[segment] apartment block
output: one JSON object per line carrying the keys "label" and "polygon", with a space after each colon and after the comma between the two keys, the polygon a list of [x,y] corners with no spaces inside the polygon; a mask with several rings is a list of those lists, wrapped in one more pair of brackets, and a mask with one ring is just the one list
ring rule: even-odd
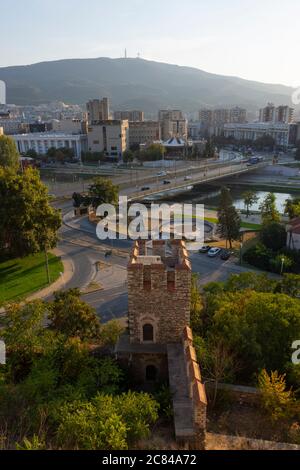
{"label": "apartment block", "polygon": [[108,98],[104,98],[101,100],[97,99],[91,100],[86,104],[88,115],[88,122],[91,124],[95,122],[105,120],[109,120],[110,118],[110,109],[109,102]]}
{"label": "apartment block", "polygon": [[286,105],[282,105],[277,107],[272,103],[268,103],[266,107],[260,109],[259,114],[259,121],[265,123],[271,122],[272,123],[281,123],[288,124],[293,122],[294,113],[294,109]]}
{"label": "apartment block", "polygon": [[114,111],[114,119],[117,120],[127,120],[130,122],[140,122],[144,121],[144,112],[139,110],[131,110],[127,111]]}
{"label": "apartment block", "polygon": [[124,151],[129,148],[129,122],[126,120],[106,120],[95,122],[88,127],[88,150],[91,152],[104,152],[108,157],[112,157],[117,159],[121,159]]}
{"label": "apartment block", "polygon": [[186,139],[188,134],[188,122],[184,117],[182,111],[178,110],[159,110],[159,120],[161,128],[162,139],[165,141],[173,137],[180,137]]}

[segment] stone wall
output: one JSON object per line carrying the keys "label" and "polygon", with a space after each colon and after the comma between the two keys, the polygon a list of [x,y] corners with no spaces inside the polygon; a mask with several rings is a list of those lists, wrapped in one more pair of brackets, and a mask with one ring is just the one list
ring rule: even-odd
{"label": "stone wall", "polygon": [[185,327],[183,332],[182,341],[184,352],[186,371],[188,381],[189,395],[192,403],[193,411],[193,417],[196,439],[202,440],[206,429],[206,424],[207,398],[204,384],[202,382],[201,371],[197,359],[196,352],[193,346],[193,336],[192,331],[189,327]]}
{"label": "stone wall", "polygon": [[145,242],[139,241],[134,244],[128,268],[128,304],[130,339],[132,343],[142,343],[142,329],[144,324],[151,324],[154,329],[154,342],[164,344],[180,342],[183,330],[190,322],[191,267],[185,247],[184,241],[172,241],[172,248],[173,252],[171,257],[165,257],[164,242],[153,242],[152,255],[161,256],[162,263],[147,265],[139,262],[138,257],[146,255]]}

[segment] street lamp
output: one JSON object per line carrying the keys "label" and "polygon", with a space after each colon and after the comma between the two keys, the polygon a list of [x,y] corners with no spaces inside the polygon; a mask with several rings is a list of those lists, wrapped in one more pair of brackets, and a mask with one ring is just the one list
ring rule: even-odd
{"label": "street lamp", "polygon": [[285,259],[283,256],[281,259],[281,277],[283,275],[284,267]]}
{"label": "street lamp", "polygon": [[243,242],[241,242],[240,245],[240,264],[242,267],[243,255],[243,250],[242,252],[243,248]]}

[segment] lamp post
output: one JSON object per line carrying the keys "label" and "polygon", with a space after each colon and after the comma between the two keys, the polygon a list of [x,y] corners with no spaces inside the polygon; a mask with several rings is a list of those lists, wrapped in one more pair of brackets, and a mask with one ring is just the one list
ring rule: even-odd
{"label": "lamp post", "polygon": [[281,259],[281,277],[283,275],[284,267],[285,259],[283,256]]}

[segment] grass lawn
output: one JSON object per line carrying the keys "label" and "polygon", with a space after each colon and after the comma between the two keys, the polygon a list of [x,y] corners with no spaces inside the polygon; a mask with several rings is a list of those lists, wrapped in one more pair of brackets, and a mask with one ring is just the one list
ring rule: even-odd
{"label": "grass lawn", "polygon": [[[252,230],[261,230],[262,226],[260,224],[256,224],[242,221],[241,223],[241,227],[244,228],[246,228]],[[205,217],[205,221],[215,224],[219,223],[217,218],[213,218]]]}
{"label": "grass lawn", "polygon": [[[0,306],[5,302],[22,300],[31,294],[47,286],[47,277],[45,263],[45,257],[44,253],[39,253],[37,254],[28,256],[24,258],[7,260],[3,262],[0,262]],[[63,269],[63,265],[60,259],[50,253],[49,254],[49,267],[51,282],[56,281]]]}

